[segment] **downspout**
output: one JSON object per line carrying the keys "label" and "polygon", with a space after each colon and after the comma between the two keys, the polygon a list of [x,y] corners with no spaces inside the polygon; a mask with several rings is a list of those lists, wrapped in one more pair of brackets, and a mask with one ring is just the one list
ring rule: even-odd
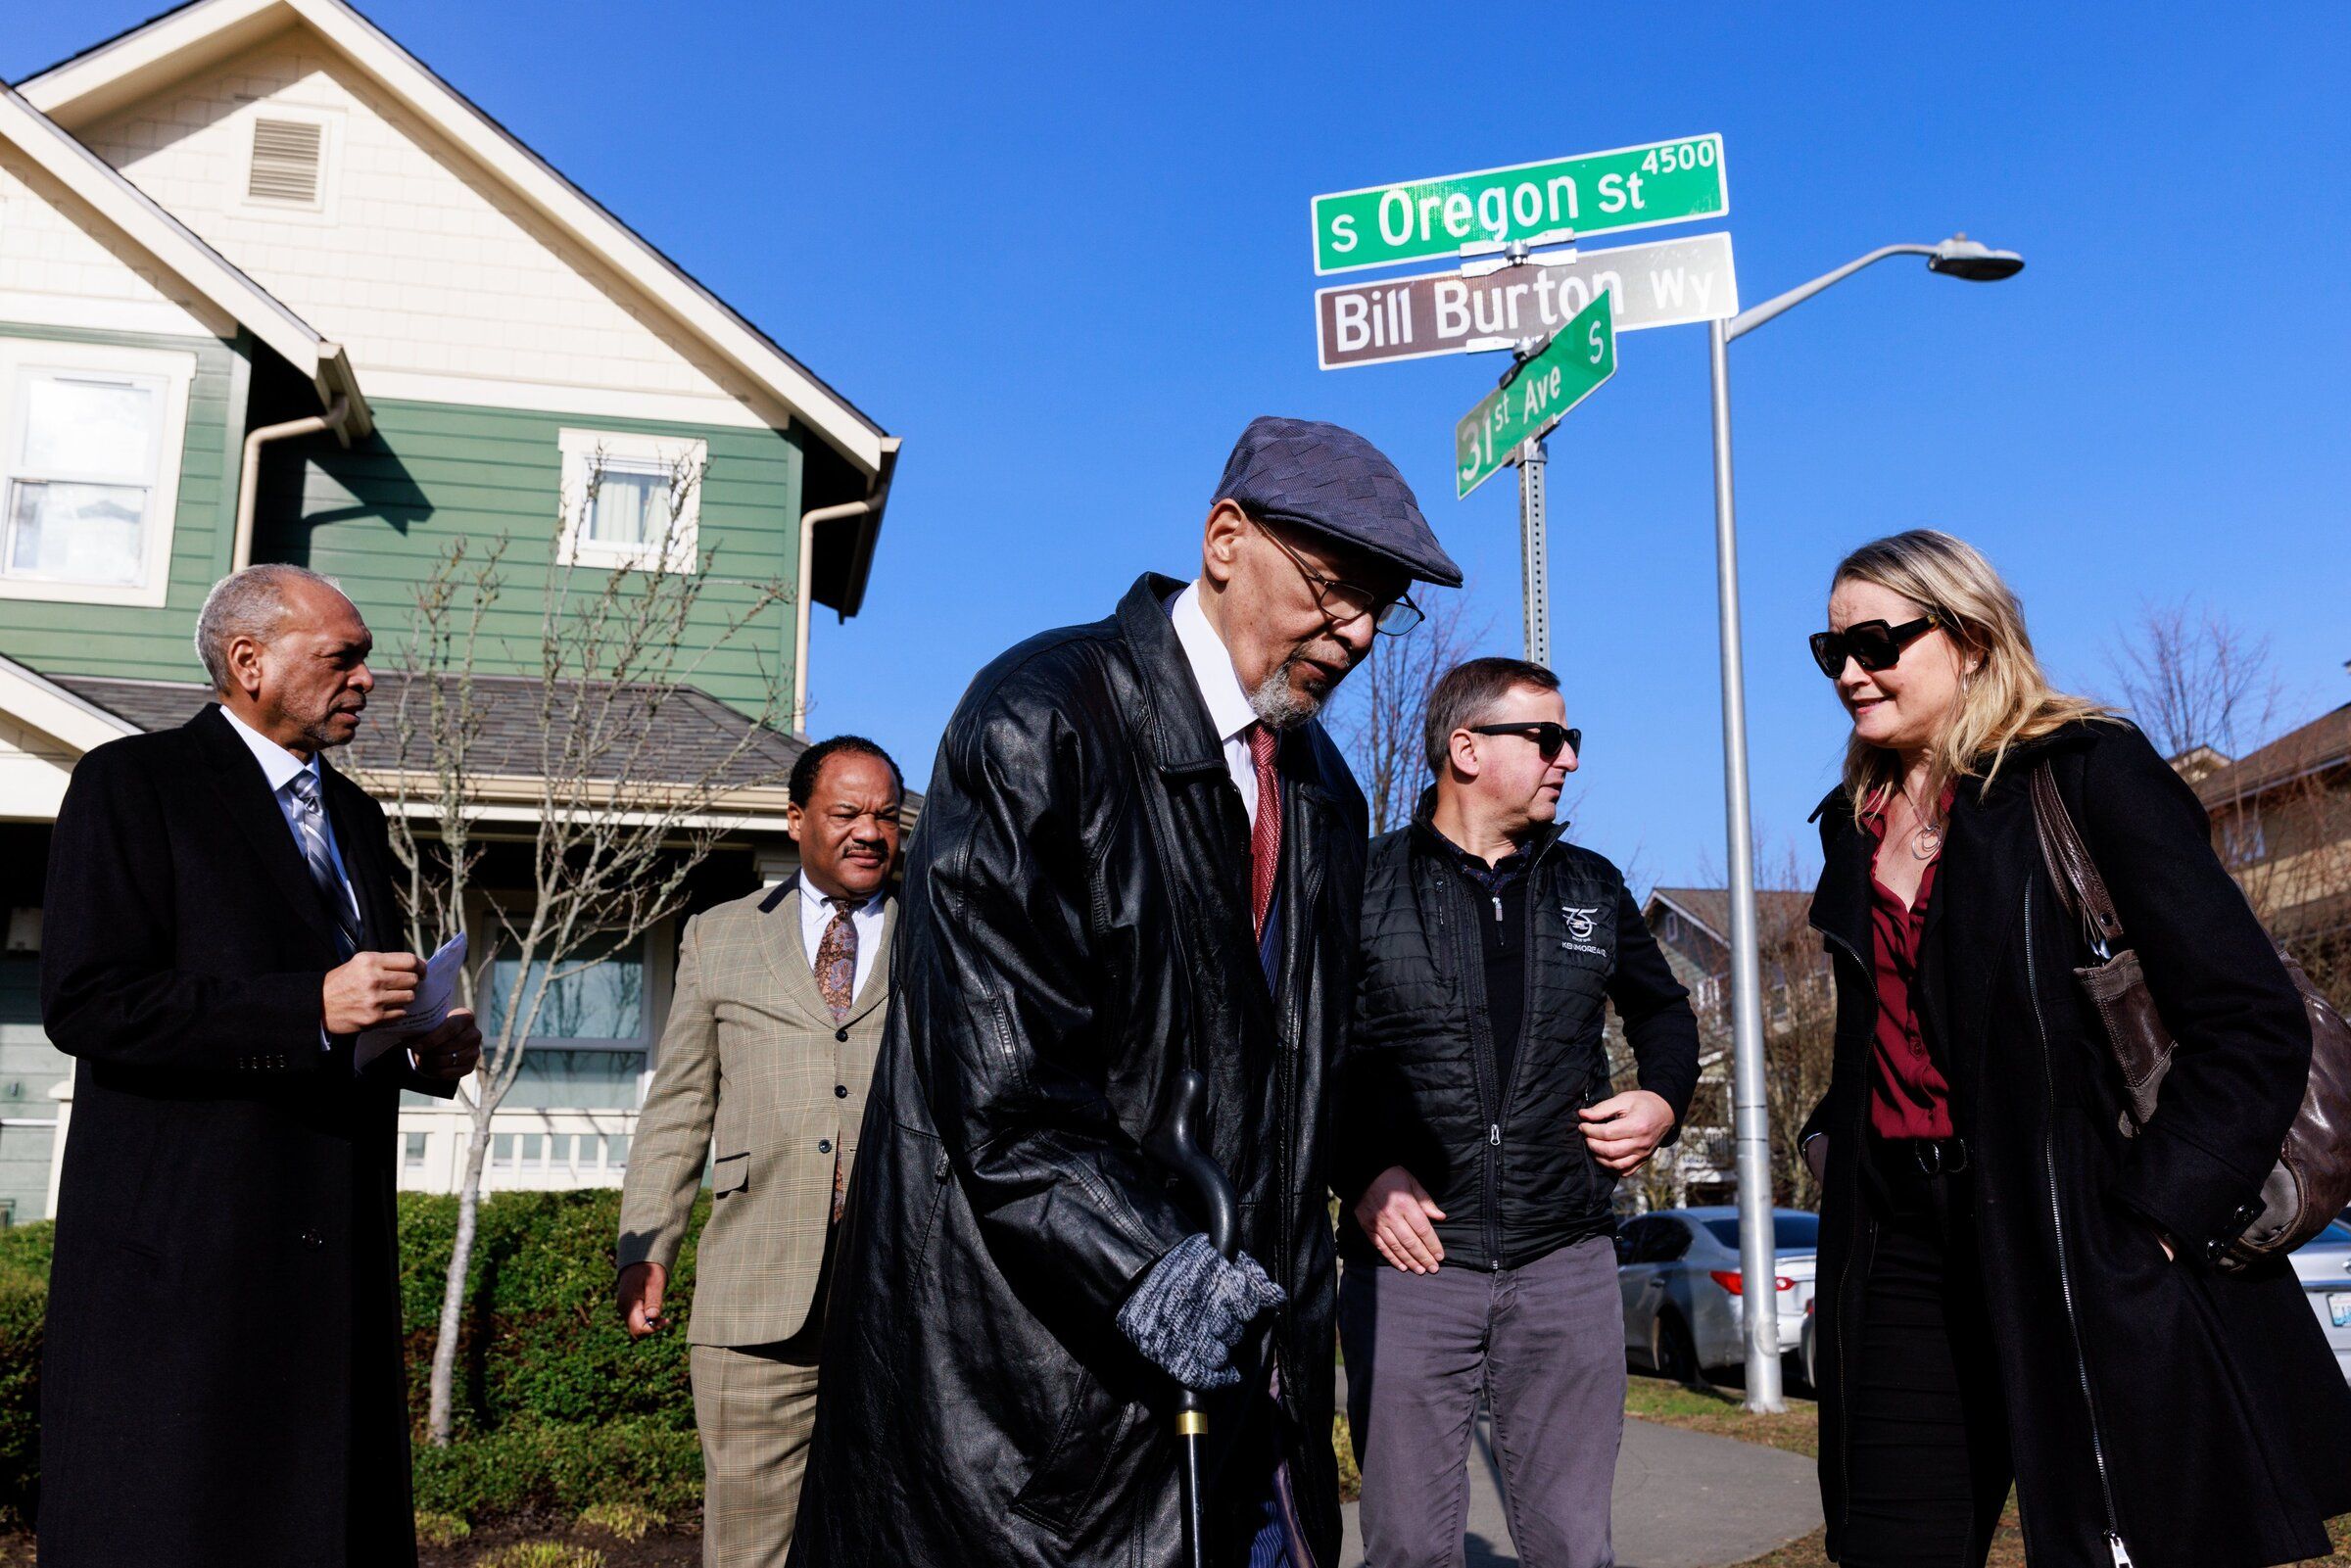
{"label": "downspout", "polygon": [[352,400],[338,392],[326,413],[255,428],[244,439],[230,571],[239,571],[251,564],[261,450],[266,443],[327,431],[343,431],[352,414]]}
{"label": "downspout", "polygon": [[879,508],[882,497],[876,496],[859,500],[823,506],[803,513],[800,521],[795,604],[795,646],[792,683],[792,731],[794,736],[806,739],[807,692],[807,674],[812,607],[813,540],[815,527],[821,523],[871,515]]}

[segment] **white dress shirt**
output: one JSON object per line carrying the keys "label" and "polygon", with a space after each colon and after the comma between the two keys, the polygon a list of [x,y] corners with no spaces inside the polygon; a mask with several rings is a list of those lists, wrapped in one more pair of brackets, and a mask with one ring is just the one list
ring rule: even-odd
{"label": "white dress shirt", "polygon": [[[851,914],[852,926],[858,939],[852,996],[862,994],[880,952],[887,893],[879,892]],[[836,912],[803,872],[798,875],[801,924],[806,960],[813,974],[824,933]]]}
{"label": "white dress shirt", "polygon": [[1170,614],[1214,729],[1220,736],[1228,772],[1241,797],[1253,830],[1258,807],[1257,776],[1246,734],[1258,719],[1226,649],[1202,608],[1200,584],[1195,580],[1178,594]]}
{"label": "white dress shirt", "polygon": [[318,799],[321,836],[356,920],[364,923],[324,804],[325,794],[319,762],[314,755],[307,762],[250,727],[224,705],[219,710],[259,762],[299,852],[303,841],[297,814],[301,810],[287,784],[299,774],[311,773]]}
{"label": "white dress shirt", "polygon": [[[321,836],[355,917],[363,929],[363,920],[324,804],[323,777],[315,754],[307,762],[248,726],[223,704],[219,709],[236,734],[243,739],[261,766],[298,850],[302,854],[302,832],[296,816],[300,808],[287,785],[299,773],[311,773],[318,796]],[[321,1049],[331,1049],[331,1041],[322,1022],[319,1031]]]}

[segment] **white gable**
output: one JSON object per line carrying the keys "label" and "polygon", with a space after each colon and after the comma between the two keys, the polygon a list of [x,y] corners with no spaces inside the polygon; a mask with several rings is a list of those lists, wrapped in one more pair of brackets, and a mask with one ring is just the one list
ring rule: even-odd
{"label": "white gable", "polygon": [[0,139],[0,322],[204,336],[233,334],[234,322],[182,280],[154,261],[19,149]]}
{"label": "white gable", "polygon": [[[637,297],[432,127],[388,97],[332,48],[299,25],[76,132],[86,144],[364,366],[371,396],[749,425],[786,423],[788,412],[693,337],[626,305]],[[257,200],[248,195],[257,119],[319,127],[319,183],[314,203]]]}

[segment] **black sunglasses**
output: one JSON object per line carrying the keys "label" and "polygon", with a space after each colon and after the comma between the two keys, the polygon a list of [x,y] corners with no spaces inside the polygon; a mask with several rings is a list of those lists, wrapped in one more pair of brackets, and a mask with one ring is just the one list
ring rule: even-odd
{"label": "black sunglasses", "polygon": [[1468,727],[1467,733],[1484,736],[1517,735],[1532,741],[1545,762],[1555,759],[1563,747],[1581,755],[1583,735],[1579,728],[1566,727],[1551,722],[1494,724]]}
{"label": "black sunglasses", "polygon": [[1415,628],[1424,618],[1422,610],[1405,594],[1383,600],[1370,591],[1314,571],[1297,552],[1261,520],[1254,519],[1263,533],[1286,555],[1308,583],[1317,599],[1318,607],[1334,629],[1368,613],[1375,631],[1386,636],[1400,636]]}
{"label": "black sunglasses", "polygon": [[1895,665],[1908,644],[1942,624],[1939,618],[1931,614],[1895,627],[1881,619],[1852,623],[1842,632],[1826,631],[1809,636],[1810,651],[1824,674],[1833,680],[1839,677],[1848,656],[1866,672],[1878,672]]}

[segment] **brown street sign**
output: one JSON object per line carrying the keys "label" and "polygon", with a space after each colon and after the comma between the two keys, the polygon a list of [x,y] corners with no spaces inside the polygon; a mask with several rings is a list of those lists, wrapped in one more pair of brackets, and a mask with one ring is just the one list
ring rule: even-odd
{"label": "brown street sign", "polygon": [[1611,296],[1614,332],[1731,317],[1739,309],[1729,234],[1719,233],[1580,253],[1571,261],[1507,265],[1474,277],[1456,271],[1329,287],[1316,291],[1319,367],[1329,369],[1435,356],[1503,349],[1555,333],[1604,290]]}

